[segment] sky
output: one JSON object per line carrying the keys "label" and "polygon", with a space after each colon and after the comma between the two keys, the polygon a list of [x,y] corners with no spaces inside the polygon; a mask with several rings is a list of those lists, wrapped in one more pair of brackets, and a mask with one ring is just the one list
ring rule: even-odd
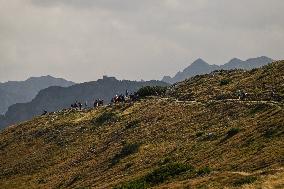
{"label": "sky", "polygon": [[245,60],[252,57],[267,56],[275,59],[284,59],[284,0],[163,0],[0,0],[0,82],[11,80],[24,80],[31,76],[51,75],[56,77],[60,77],[77,82],[91,81],[96,80],[104,75],[114,76],[120,79],[141,80],[160,79],[165,75],[174,75],[177,71],[182,70],[193,62],[196,58],[201,58],[211,64],[223,64],[236,57]]}

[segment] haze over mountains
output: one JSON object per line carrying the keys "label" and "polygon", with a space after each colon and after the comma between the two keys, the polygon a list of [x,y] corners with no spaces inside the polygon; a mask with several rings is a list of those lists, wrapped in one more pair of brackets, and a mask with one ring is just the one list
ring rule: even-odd
{"label": "haze over mountains", "polygon": [[69,108],[71,104],[77,101],[81,102],[83,104],[87,101],[90,107],[94,99],[102,98],[105,102],[109,102],[112,97],[117,94],[125,94],[125,91],[133,92],[139,89],[144,86],[165,86],[169,84],[161,81],[146,81],[148,82],[140,81],[129,81],[125,80],[121,81],[113,77],[105,77],[96,81],[88,82],[74,85],[67,87],[52,86],[41,91],[38,94],[31,102],[25,103],[20,103],[10,106],[8,110],[5,115],[0,117],[0,129],[6,126],[33,118],[34,116],[39,115],[45,110],[49,112],[60,110],[64,108]]}
{"label": "haze over mountains", "polygon": [[162,80],[162,81],[173,84],[174,83],[182,81],[186,79],[197,75],[209,73],[215,70],[221,70],[240,69],[249,70],[255,68],[259,68],[273,61],[272,59],[265,56],[261,56],[263,57],[253,58],[249,59],[245,61],[235,58],[228,62],[223,65],[217,66],[219,65],[211,65],[201,59],[198,59],[189,66],[182,71],[183,72],[178,72],[173,78],[169,76],[165,76]]}
{"label": "haze over mountains", "polygon": [[22,103],[31,101],[38,93],[41,90],[47,88],[51,86],[56,86],[67,87],[72,85],[76,83],[59,78],[55,78],[51,76],[47,75],[49,76],[36,77],[32,77],[24,81],[9,81],[4,83],[0,83],[0,97],[1,101],[0,110],[0,114],[5,114],[5,113],[8,109],[8,107],[14,104],[18,103]]}

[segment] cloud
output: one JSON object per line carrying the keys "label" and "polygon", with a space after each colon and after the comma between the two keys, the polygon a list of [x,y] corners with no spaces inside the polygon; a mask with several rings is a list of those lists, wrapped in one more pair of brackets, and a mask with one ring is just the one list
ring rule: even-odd
{"label": "cloud", "polygon": [[34,75],[44,75],[49,74],[67,78],[76,81],[83,81],[94,80],[105,74],[114,75],[120,78],[133,79],[158,79],[167,74],[173,74],[186,66],[197,58],[201,57],[212,63],[222,64],[234,56],[244,59],[257,56],[266,55],[276,59],[284,59],[282,52],[284,48],[284,24],[282,20],[282,11],[284,7],[284,2],[277,0],[252,0],[248,1],[242,0],[238,1],[218,0],[214,1],[206,0],[79,0],[1,0],[0,5],[0,81],[21,79]]}

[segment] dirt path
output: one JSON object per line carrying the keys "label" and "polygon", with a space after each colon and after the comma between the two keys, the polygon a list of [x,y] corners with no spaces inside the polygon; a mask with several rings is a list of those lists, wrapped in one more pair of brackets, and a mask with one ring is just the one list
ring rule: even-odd
{"label": "dirt path", "polygon": [[204,104],[202,105],[212,102],[224,102],[228,101],[235,102],[243,103],[248,104],[246,103],[257,104],[261,103],[264,104],[268,104],[272,106],[276,106],[278,109],[282,109],[283,108],[283,104],[279,102],[275,101],[262,101],[264,100],[260,101],[243,101],[236,99],[217,100],[210,100],[204,103],[205,102],[191,101],[182,101],[177,99],[171,98],[159,98],[162,100],[168,100],[173,101],[177,103],[195,104]]}

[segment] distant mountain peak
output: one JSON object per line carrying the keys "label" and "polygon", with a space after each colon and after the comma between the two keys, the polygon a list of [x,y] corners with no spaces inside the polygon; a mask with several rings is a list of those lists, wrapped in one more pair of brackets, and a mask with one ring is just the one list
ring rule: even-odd
{"label": "distant mountain peak", "polygon": [[271,61],[271,62],[274,60],[266,56],[259,56],[261,57],[251,58],[245,61]]}
{"label": "distant mountain peak", "polygon": [[234,58],[229,61],[230,62],[241,62],[244,61],[238,58]]}
{"label": "distant mountain peak", "polygon": [[273,59],[269,58],[265,56],[260,56],[262,57],[252,58],[245,61],[244,61],[240,59],[236,58],[231,59],[229,62],[219,66],[217,65],[211,65],[204,61],[203,59],[199,58],[181,72],[180,71],[172,78],[168,76],[164,77],[162,81],[173,84],[174,83],[182,81],[186,79],[194,76],[197,75],[209,73],[215,70],[224,69],[224,70],[237,69],[241,69],[248,70],[261,67],[269,63],[273,62]]}
{"label": "distant mountain peak", "polygon": [[50,75],[46,75],[44,76],[34,77],[30,77],[25,81],[36,80],[43,79],[47,80],[54,79],[60,79],[62,78],[57,78]]}
{"label": "distant mountain peak", "polygon": [[49,75],[46,76],[34,77],[29,78],[24,81],[11,81],[3,83],[0,83],[0,95],[5,103],[0,104],[0,114],[4,114],[8,109],[8,107],[14,104],[19,103],[23,103],[31,101],[37,94],[40,90],[53,86],[57,86],[66,87],[76,84],[74,83],[61,78],[56,78]]}
{"label": "distant mountain peak", "polygon": [[194,61],[191,65],[191,66],[194,65],[208,65],[208,63],[203,60],[204,59],[199,58],[198,59]]}

